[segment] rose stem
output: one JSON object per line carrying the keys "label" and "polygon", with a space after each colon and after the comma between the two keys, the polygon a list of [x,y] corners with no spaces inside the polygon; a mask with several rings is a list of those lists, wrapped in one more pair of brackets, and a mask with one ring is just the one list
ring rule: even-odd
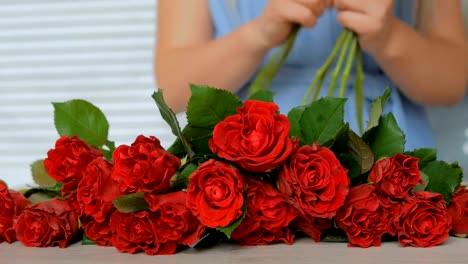
{"label": "rose stem", "polygon": [[332,96],[334,95],[335,87],[337,80],[342,69],[345,58],[347,54],[347,52],[353,39],[353,33],[347,29],[346,30],[346,39],[342,48],[340,55],[333,71],[332,74],[331,82],[330,83],[328,92],[328,96]]}
{"label": "rose stem", "polygon": [[362,136],[363,130],[363,100],[364,102],[363,93],[364,72],[363,70],[362,57],[361,50],[359,45],[357,45],[356,52],[356,72],[355,89],[356,111],[359,131]]}
{"label": "rose stem", "polygon": [[287,58],[294,45],[296,38],[301,27],[299,25],[295,25],[292,30],[285,43],[279,49],[270,59],[254,80],[249,88],[249,96],[250,96],[261,90],[269,90],[271,83],[273,79],[277,74]]}
{"label": "rose stem", "polygon": [[343,72],[341,77],[341,81],[339,93],[339,97],[342,98],[345,96],[346,86],[348,82],[350,73],[354,62],[354,59],[356,54],[357,44],[358,46],[357,38],[351,33],[352,42],[351,43],[351,49],[348,55],[344,71]]}
{"label": "rose stem", "polygon": [[305,94],[303,101],[303,105],[307,104],[312,93],[315,89],[314,99],[313,100],[314,102],[317,98],[322,86],[324,80],[326,75],[338,52],[342,46],[346,36],[346,31],[343,31],[340,35],[331,53],[324,64],[323,65],[316,73],[312,82]]}

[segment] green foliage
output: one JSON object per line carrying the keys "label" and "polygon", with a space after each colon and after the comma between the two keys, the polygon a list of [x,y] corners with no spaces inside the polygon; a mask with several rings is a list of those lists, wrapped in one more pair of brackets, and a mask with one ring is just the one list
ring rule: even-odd
{"label": "green foliage", "polygon": [[375,160],[385,157],[390,157],[398,153],[403,153],[406,140],[405,135],[398,125],[392,113],[390,113],[380,118],[378,126],[374,127],[368,131],[363,135],[363,140],[369,145],[372,150],[374,154]]}
{"label": "green foliage", "polygon": [[31,164],[31,171],[33,179],[36,184],[40,186],[46,186],[55,185],[56,181],[48,174],[44,165],[44,160],[42,160],[44,159],[38,160]]}
{"label": "green foliage", "polygon": [[54,108],[54,121],[56,129],[59,135],[69,137],[76,136],[87,143],[88,145],[93,146],[101,150],[107,160],[112,160],[112,153],[115,148],[115,143],[107,139],[108,137],[109,124],[103,112],[99,108],[84,100],[76,99],[61,103],[52,103]]}
{"label": "green foliage", "polygon": [[367,131],[379,125],[379,121],[383,114],[384,108],[387,102],[390,97],[390,90],[391,89],[387,88],[382,96],[377,97],[372,103],[371,106],[369,115],[369,119],[366,131]]}
{"label": "green foliage", "polygon": [[157,92],[154,92],[152,96],[157,105],[159,110],[162,117],[167,123],[170,127],[174,135],[178,138],[189,158],[192,158],[195,154],[191,148],[188,142],[182,133],[181,129],[176,116],[174,112],[168,107],[163,98],[163,92],[160,88]]}
{"label": "green foliage", "polygon": [[443,161],[433,161],[423,168],[421,171],[429,177],[429,183],[425,189],[426,191],[435,192],[442,194],[445,200],[448,204],[450,203],[454,192],[457,190],[460,185],[463,178],[463,173],[461,167],[456,163],[449,164]]}
{"label": "green foliage", "polygon": [[423,191],[424,191],[429,183],[430,179],[428,175],[421,171],[421,179],[422,179],[424,183],[420,183],[414,188],[413,189],[414,192]]}
{"label": "green foliage", "polygon": [[251,95],[248,99],[251,100],[257,100],[267,102],[274,102],[274,93],[268,90],[261,90],[257,92],[256,93]]}
{"label": "green foliage", "polygon": [[303,146],[303,138],[302,131],[300,123],[303,113],[306,108],[306,106],[299,106],[290,110],[288,114],[288,118],[290,123],[290,137],[294,138],[298,138],[300,140],[299,144]]}
{"label": "green foliage", "polygon": [[90,239],[83,233],[82,237],[82,241],[81,244],[84,245],[96,245],[96,243]]}
{"label": "green foliage", "polygon": [[52,103],[55,109],[54,116],[55,126],[60,136],[77,136],[82,140],[93,146],[100,148],[106,144],[107,140],[109,125],[105,116],[101,110],[92,104],[84,100],[72,100],[62,103]]}
{"label": "green foliage", "polygon": [[298,33],[300,29],[300,25],[295,25],[292,30],[287,40],[278,50],[271,58],[263,68],[258,74],[254,81],[249,89],[249,95],[253,95],[262,90],[269,90],[272,81],[277,74],[287,58],[294,45],[295,40]]}
{"label": "green foliage", "polygon": [[374,156],[371,149],[357,134],[350,130],[348,134],[349,136],[349,144],[350,152],[354,159],[358,162],[360,169],[360,173],[363,174],[371,170],[373,166],[374,162]]}
{"label": "green foliage", "polygon": [[[193,127],[189,124],[183,129],[182,134],[187,140],[190,144],[194,152],[198,154],[211,154],[211,151],[208,145],[208,141],[212,138],[212,129],[206,128]],[[180,139],[177,139],[168,149],[168,151],[179,157],[185,156],[186,152]]]}
{"label": "green foliage", "polygon": [[303,138],[304,144],[312,144],[316,141],[320,146],[327,142],[333,141],[345,125],[344,121],[344,106],[347,99],[327,97],[328,98],[323,98],[313,102],[306,107],[299,122]]}
{"label": "green foliage", "polygon": [[361,173],[361,168],[359,164],[354,157],[350,154],[341,154],[337,156],[343,166],[348,169],[348,171],[347,175],[351,182],[351,185],[354,186],[359,184],[364,183],[367,181],[367,176],[362,174]]}
{"label": "green foliage", "polygon": [[222,121],[228,116],[236,114],[236,108],[242,106],[240,99],[233,94],[225,90],[217,89],[205,86],[191,85],[192,96],[189,101],[187,109],[187,116],[188,122],[192,127],[212,129],[217,124]]}
{"label": "green foliage", "polygon": [[24,196],[27,198],[35,194],[44,194],[40,196],[42,197],[47,197],[45,196],[52,198],[56,197],[58,198],[62,198],[61,192],[62,184],[58,182],[54,184],[47,186],[40,186],[35,188],[31,188],[27,190],[24,192]]}
{"label": "green foliage", "polygon": [[190,163],[185,166],[183,170],[174,177],[171,180],[171,188],[177,190],[186,189],[189,183],[189,179],[191,174],[197,170],[198,166],[198,165],[191,163]]}
{"label": "green foliage", "polygon": [[204,86],[191,85],[192,95],[189,101],[187,112],[188,125],[182,130],[181,135],[167,150],[179,157],[181,157],[188,153],[182,140],[185,139],[192,150],[198,154],[210,154],[212,153],[208,146],[208,142],[212,137],[213,130],[215,126],[229,116],[237,113],[235,110],[243,104],[238,97],[227,91]]}
{"label": "green foliage", "polygon": [[415,157],[419,159],[419,168],[421,169],[427,166],[428,164],[437,159],[437,151],[436,149],[428,148],[419,148],[421,149],[417,149],[410,152],[405,152],[405,154],[411,156]]}
{"label": "green foliage", "polygon": [[148,204],[144,198],[144,193],[132,193],[134,194],[123,195],[117,198],[112,201],[113,204],[117,210],[123,213],[131,213],[135,212],[149,209],[149,205]]}

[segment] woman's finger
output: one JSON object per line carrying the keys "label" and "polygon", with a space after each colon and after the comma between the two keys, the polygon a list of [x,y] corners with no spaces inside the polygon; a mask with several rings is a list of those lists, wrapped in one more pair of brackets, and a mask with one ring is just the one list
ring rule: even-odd
{"label": "woman's finger", "polygon": [[340,10],[348,10],[363,13],[368,13],[372,12],[375,8],[375,6],[378,6],[380,0],[334,0],[333,3],[334,7]]}
{"label": "woman's finger", "polygon": [[314,11],[297,1],[288,1],[280,0],[281,3],[276,6],[277,10],[276,12],[281,16],[288,21],[294,22],[302,25],[306,27],[312,27],[316,24],[317,18]]}

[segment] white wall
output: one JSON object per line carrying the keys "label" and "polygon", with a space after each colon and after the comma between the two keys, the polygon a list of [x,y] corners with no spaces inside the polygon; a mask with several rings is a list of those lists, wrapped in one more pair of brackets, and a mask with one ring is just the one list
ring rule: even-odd
{"label": "white wall", "polygon": [[131,143],[138,134],[155,135],[161,139],[164,145],[169,145],[173,138],[165,124],[160,117],[151,95],[155,88],[152,72],[156,0],[0,0],[0,177],[13,187],[31,182],[30,178],[29,165],[35,160],[44,158],[48,149],[52,148],[58,136],[53,125],[53,109],[50,102],[62,102],[70,99],[81,98],[88,100],[101,108],[110,121],[110,138],[118,144]]}

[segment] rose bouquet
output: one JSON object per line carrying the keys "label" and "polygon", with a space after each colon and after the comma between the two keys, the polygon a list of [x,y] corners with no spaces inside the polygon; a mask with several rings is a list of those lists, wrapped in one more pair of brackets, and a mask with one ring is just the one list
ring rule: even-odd
{"label": "rose bouquet", "polygon": [[[420,149],[405,151],[405,137],[391,113],[383,114],[389,91],[374,100],[366,129],[362,124],[359,133],[352,131],[344,120],[345,98],[331,96],[309,101],[312,91],[306,95],[304,104],[293,109],[286,115],[281,113],[268,86],[294,42],[294,33],[289,41],[263,70],[252,86],[250,97],[243,101],[230,92],[206,86],[191,85],[192,94],[187,107],[187,126],[181,129],[174,113],[165,104],[161,90],[152,94],[160,113],[177,138],[166,151],[155,136],[138,135],[131,145],[116,146],[108,137],[109,125],[104,114],[94,105],[82,100],[54,103],[56,127],[60,137],[45,159],[33,164],[33,176],[39,186],[18,193],[8,189],[5,183],[0,183],[0,242],[12,242],[18,240],[27,246],[43,247],[54,246],[64,247],[81,240],[83,244],[96,244],[100,246],[113,246],[123,253],[172,254],[189,247],[211,247],[224,242],[253,246],[277,243],[293,244],[297,237],[309,237],[317,242],[341,241],[357,247],[379,246],[384,241],[398,241],[403,246],[431,247],[443,243],[451,234],[466,238],[468,231],[468,191],[461,183],[463,175],[457,163],[451,164],[438,160],[434,149]],[[333,62],[337,59],[334,72],[342,74],[342,87],[355,61],[358,73],[362,67],[357,43],[351,32],[345,31],[324,66],[315,76],[311,91],[320,90],[324,78]],[[362,74],[357,74],[356,93],[362,93]],[[347,53],[348,59],[343,71],[342,66]],[[340,74],[333,74],[334,83]],[[333,96],[334,84],[329,90]]]}

